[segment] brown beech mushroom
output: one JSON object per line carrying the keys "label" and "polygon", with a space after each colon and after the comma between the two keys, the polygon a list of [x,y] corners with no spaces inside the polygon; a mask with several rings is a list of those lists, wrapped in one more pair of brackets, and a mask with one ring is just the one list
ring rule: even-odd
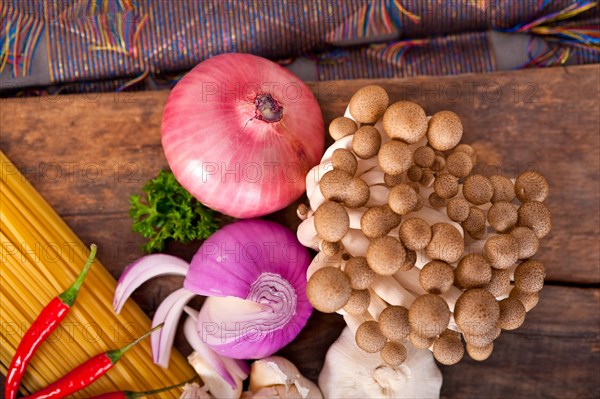
{"label": "brown beech mushroom", "polygon": [[408,309],[401,306],[388,306],[379,314],[379,326],[382,332],[388,339],[396,341],[404,340],[410,332],[410,326],[408,316]]}
{"label": "brown beech mushroom", "polygon": [[406,361],[407,355],[407,351],[405,347],[402,343],[394,341],[388,341],[384,346],[380,353],[381,358],[388,364],[393,367],[398,366]]}
{"label": "brown beech mushroom", "polygon": [[535,255],[539,248],[539,241],[533,230],[527,227],[517,227],[510,232],[510,233],[517,241],[519,244],[519,259],[526,259],[531,257]]}
{"label": "brown beech mushroom", "polygon": [[401,241],[407,249],[415,251],[423,249],[429,244],[432,235],[431,228],[427,222],[420,218],[411,218],[405,220],[400,226],[399,233],[399,237]]}
{"label": "brown beech mushroom", "polygon": [[314,213],[314,220],[315,228],[319,237],[327,241],[336,242],[340,240],[345,236],[349,229],[349,217],[347,212],[341,204],[333,201],[324,201]]}
{"label": "brown beech mushroom", "polygon": [[534,293],[538,292],[543,288],[545,275],[546,275],[545,268],[542,262],[535,260],[529,260],[517,266],[514,273],[515,287],[521,291],[527,293]]}
{"label": "brown beech mushroom", "polygon": [[459,260],[464,250],[464,239],[458,230],[453,226],[447,223],[436,223],[431,227],[432,231],[432,239],[425,249],[428,257],[434,260],[441,260],[447,263],[453,263]]}
{"label": "brown beech mushroom", "polygon": [[377,155],[381,145],[381,136],[378,130],[372,126],[366,125],[360,127],[354,134],[352,142],[352,148],[357,157],[364,159],[368,159]]}
{"label": "brown beech mushroom", "polygon": [[368,353],[376,353],[382,350],[386,343],[387,339],[380,330],[378,322],[373,320],[369,320],[362,323],[358,328],[356,332],[355,338],[357,346]]}
{"label": "brown beech mushroom", "polygon": [[350,279],[351,287],[356,290],[363,290],[369,287],[376,277],[376,273],[370,268],[365,257],[351,257],[347,262],[345,266],[344,270]]}
{"label": "brown beech mushroom", "polygon": [[466,178],[463,185],[463,194],[466,200],[475,205],[482,205],[488,203],[492,199],[494,192],[493,186],[487,177],[480,175],[473,175]]}
{"label": "brown beech mushroom", "polygon": [[434,151],[431,147],[427,146],[421,146],[414,151],[413,158],[415,165],[416,165],[422,168],[428,168],[432,166],[435,161],[436,155]]}
{"label": "brown beech mushroom", "polygon": [[391,188],[388,195],[388,203],[390,208],[396,213],[400,215],[405,215],[413,211],[416,205],[418,200],[417,193],[409,184],[401,183]]}
{"label": "brown beech mushroom", "polygon": [[381,118],[389,104],[389,98],[387,92],[382,87],[375,85],[368,85],[358,90],[352,97],[349,103],[349,112],[355,120],[361,123],[374,123]]}
{"label": "brown beech mushroom", "polygon": [[336,254],[341,250],[341,246],[340,242],[332,242],[324,240],[320,243],[320,248],[323,253],[328,256],[332,256]]}
{"label": "brown beech mushroom", "polygon": [[400,175],[406,172],[413,164],[412,157],[412,152],[407,144],[397,140],[390,140],[381,146],[378,156],[378,162],[381,169],[386,173],[392,175]]}
{"label": "brown beech mushroom", "polygon": [[550,212],[543,202],[531,201],[521,205],[518,210],[518,225],[531,228],[539,239],[543,238],[550,232],[552,224]]}
{"label": "brown beech mushroom", "polygon": [[366,257],[369,267],[377,274],[386,276],[391,275],[400,270],[405,264],[406,252],[404,247],[400,242],[400,241],[390,236],[385,236],[372,240],[367,249]]}
{"label": "brown beech mushroom", "polygon": [[526,312],[528,312],[536,306],[539,300],[539,292],[532,293],[528,293],[521,290],[515,287],[509,292],[509,297],[517,299],[524,305]]}
{"label": "brown beech mushroom", "polygon": [[416,252],[412,250],[406,250],[406,255],[405,260],[401,267],[400,268],[401,271],[406,271],[410,270],[415,266],[417,258]]}
{"label": "brown beech mushroom", "polygon": [[335,118],[330,124],[329,127],[329,133],[332,138],[336,141],[346,136],[354,134],[358,127],[356,123],[351,119],[343,116]]}
{"label": "brown beech mushroom", "polygon": [[325,313],[332,313],[344,307],[351,296],[352,290],[349,276],[339,269],[334,267],[325,267],[316,271],[310,278],[307,283],[307,297],[314,308]]}
{"label": "brown beech mushroom", "polygon": [[431,347],[434,343],[436,339],[435,337],[424,337],[420,335],[416,332],[412,330],[408,337],[409,340],[414,347],[420,349],[427,349]]}
{"label": "brown beech mushroom", "polygon": [[544,176],[534,171],[526,171],[518,176],[515,182],[515,192],[517,197],[522,203],[530,201],[534,201],[543,202],[548,195],[549,187],[548,183]]}
{"label": "brown beech mushroom", "polygon": [[434,342],[432,351],[435,358],[439,363],[446,365],[453,365],[459,362],[464,357],[464,346],[461,340],[461,336],[458,332],[448,329],[446,329]]}
{"label": "brown beech mushroom", "polygon": [[501,329],[496,326],[481,334],[476,335],[465,333],[464,338],[466,343],[475,346],[481,347],[486,346],[493,342],[501,333]]}
{"label": "brown beech mushroom", "polygon": [[392,175],[385,173],[384,174],[384,182],[386,186],[391,188],[392,187],[403,182],[403,175]]}
{"label": "brown beech mushroom", "polygon": [[309,208],[306,204],[302,203],[298,205],[297,210],[297,216],[298,216],[300,220],[305,220],[308,218]]}
{"label": "brown beech mushroom", "polygon": [[393,229],[399,225],[403,217],[392,210],[389,205],[385,204],[385,205],[372,207],[365,211],[361,218],[360,225],[361,223],[361,229],[364,235],[369,238],[376,238],[385,236]]}
{"label": "brown beech mushroom", "polygon": [[479,347],[471,345],[467,343],[466,348],[469,355],[472,359],[478,361],[482,361],[486,360],[490,356],[493,351],[493,342],[483,347]]}
{"label": "brown beech mushroom", "polygon": [[486,287],[490,282],[492,278],[492,268],[489,262],[482,255],[476,254],[466,254],[459,262],[454,272],[454,274],[456,281],[460,287],[465,289],[482,288]]}
{"label": "brown beech mushroom", "polygon": [[480,231],[486,227],[486,216],[484,211],[477,207],[470,207],[468,216],[461,224],[464,230],[466,230],[472,237],[477,238],[474,233],[476,233]]}
{"label": "brown beech mushroom", "polygon": [[350,151],[346,149],[342,148],[338,148],[333,152],[332,156],[332,160],[333,168],[345,171],[351,176],[355,176],[358,164],[357,160],[354,154]]}
{"label": "brown beech mushroom", "polygon": [[463,144],[459,144],[454,148],[454,152],[463,152],[467,154],[471,157],[472,164],[475,165],[477,161],[477,156],[475,151],[471,145],[466,144],[462,143]]}
{"label": "brown beech mushroom", "polygon": [[410,308],[408,314],[411,330],[420,336],[426,338],[435,338],[447,328],[450,320],[450,311],[447,303],[442,297],[432,294],[424,294],[415,299]]}
{"label": "brown beech mushroom", "polygon": [[493,191],[494,193],[491,200],[492,203],[500,201],[511,202],[515,197],[515,190],[514,185],[512,181],[506,177],[499,175],[492,175],[489,179],[493,187]]}
{"label": "brown beech mushroom", "polygon": [[448,199],[453,197],[458,194],[459,188],[458,178],[448,173],[443,173],[436,177],[434,184],[434,189],[436,194],[441,198]]}
{"label": "brown beech mushroom", "polygon": [[457,324],[464,334],[475,335],[482,335],[496,327],[500,312],[498,303],[493,295],[488,290],[477,288],[464,291],[456,302],[454,310],[454,317]]}
{"label": "brown beech mushroom", "polygon": [[423,289],[429,293],[438,295],[447,292],[452,287],[454,280],[454,269],[448,264],[442,261],[433,260],[424,265],[419,274],[419,281]]}
{"label": "brown beech mushroom", "polygon": [[468,217],[470,212],[471,206],[468,201],[461,197],[455,197],[448,200],[446,211],[449,218],[453,221],[460,223],[464,222]]}
{"label": "brown beech mushroom", "polygon": [[319,183],[320,190],[325,198],[329,200],[341,202],[346,206],[352,208],[356,208],[364,206],[370,198],[370,189],[366,182],[360,178],[351,176],[348,172],[338,169],[334,169],[324,174]]}
{"label": "brown beech mushroom", "polygon": [[[415,182],[419,182],[423,176],[423,172],[422,168],[416,165],[412,165],[408,170],[407,172],[407,176],[410,181]],[[394,185],[388,185],[388,187],[392,187]],[[401,182],[396,183],[397,184]]]}
{"label": "brown beech mushroom", "polygon": [[521,301],[513,297],[509,297],[504,299],[499,302],[500,310],[500,315],[498,323],[499,327],[505,330],[512,330],[516,329],[522,325],[525,319],[526,315],[526,311],[524,306]]}
{"label": "brown beech mushroom", "polygon": [[508,292],[510,285],[510,273],[508,270],[504,270],[496,269],[492,268],[492,276],[490,281],[484,288],[491,293],[494,297],[498,297]]}
{"label": "brown beech mushroom", "polygon": [[448,111],[441,111],[434,114],[430,119],[427,131],[428,144],[435,149],[441,151],[449,150],[458,145],[462,137],[463,131],[463,127],[460,118],[454,112]]}
{"label": "brown beech mushroom", "polygon": [[434,191],[429,195],[428,200],[429,204],[434,208],[442,208],[446,206],[446,199],[445,199],[441,197]]}
{"label": "brown beech mushroom", "polygon": [[425,112],[422,107],[415,103],[406,101],[400,101],[391,105],[385,112],[383,116],[383,124],[384,130],[389,137],[393,139],[401,140],[409,144],[416,143],[424,137],[427,131],[427,117]]}
{"label": "brown beech mushroom", "polygon": [[511,229],[516,225],[518,217],[517,210],[510,202],[498,201],[492,204],[487,213],[487,219],[490,224],[497,232],[504,233]]}
{"label": "brown beech mushroom", "polygon": [[518,259],[518,250],[519,248],[517,240],[512,236],[508,234],[498,234],[490,237],[485,241],[484,248],[485,256],[493,267],[497,269],[506,269],[514,265]]}
{"label": "brown beech mushroom", "polygon": [[471,172],[474,166],[472,160],[471,156],[465,152],[455,150],[447,157],[446,162],[446,166],[449,173],[457,178],[463,178],[468,176]]}
{"label": "brown beech mushroom", "polygon": [[362,290],[352,290],[352,292],[347,303],[343,308],[343,310],[350,314],[359,315],[364,313],[368,309],[371,299],[371,297],[368,289],[364,289]]}
{"label": "brown beech mushroom", "polygon": [[432,171],[436,172],[440,172],[444,170],[446,166],[446,161],[443,155],[444,154],[439,153],[438,155],[437,153],[434,161],[430,168]]}

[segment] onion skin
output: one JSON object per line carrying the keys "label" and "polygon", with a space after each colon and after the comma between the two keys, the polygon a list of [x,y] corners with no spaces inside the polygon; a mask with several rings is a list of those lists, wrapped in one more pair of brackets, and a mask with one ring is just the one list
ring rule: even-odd
{"label": "onion skin", "polygon": [[[212,57],[193,68],[173,89],[165,106],[162,123],[162,144],[169,166],[180,184],[205,205],[222,213],[239,218],[250,218],[265,215],[283,208],[299,198],[305,190],[305,176],[312,167],[318,163],[324,150],[324,126],[319,106],[307,86],[293,74],[277,64],[263,58],[247,54],[232,53]],[[275,100],[276,106],[269,108],[271,98]]]}

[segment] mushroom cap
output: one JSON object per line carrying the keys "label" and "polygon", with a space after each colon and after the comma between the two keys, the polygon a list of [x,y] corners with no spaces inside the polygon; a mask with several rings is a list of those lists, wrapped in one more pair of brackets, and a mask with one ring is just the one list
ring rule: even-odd
{"label": "mushroom cap", "polygon": [[349,103],[349,112],[355,120],[361,123],[373,123],[380,119],[388,106],[389,102],[389,98],[387,93],[381,86],[375,85],[369,85],[359,89],[352,97]]}
{"label": "mushroom cap", "polygon": [[509,297],[499,301],[500,311],[500,315],[498,323],[499,327],[505,330],[512,330],[516,329],[522,325],[525,320],[526,312],[525,308],[521,301],[513,297]]}
{"label": "mushroom cap", "polygon": [[431,294],[441,294],[447,292],[452,287],[454,280],[454,269],[445,262],[434,260],[424,265],[419,274],[419,282],[424,290]]}
{"label": "mushroom cap", "polygon": [[488,211],[487,216],[488,221],[495,230],[501,233],[506,232],[516,225],[518,217],[517,209],[510,202],[502,201],[497,201],[492,204]]}
{"label": "mushroom cap", "polygon": [[493,343],[483,347],[479,347],[471,345],[467,343],[466,348],[469,355],[472,359],[478,361],[482,361],[486,360],[490,356],[493,351]]}
{"label": "mushroom cap", "polygon": [[540,292],[543,287],[545,275],[546,275],[545,268],[542,262],[535,260],[527,260],[516,267],[514,274],[515,287],[523,292],[530,293]]}
{"label": "mushroom cap", "polygon": [[357,257],[353,257],[348,260],[344,268],[345,273],[349,276],[352,288],[356,290],[362,290],[368,288],[375,279],[376,278],[376,274],[369,266],[365,257],[359,256]]}
{"label": "mushroom cap", "polygon": [[475,165],[477,160],[477,156],[475,151],[473,147],[471,145],[462,143],[460,144],[459,144],[455,147],[454,152],[464,152],[468,154],[471,158],[473,165]]}
{"label": "mushroom cap", "polygon": [[434,184],[434,189],[436,194],[441,198],[448,199],[453,197],[458,194],[459,188],[458,178],[448,173],[442,173],[435,179]]}
{"label": "mushroom cap", "polygon": [[476,335],[465,333],[464,336],[466,343],[474,346],[481,347],[486,346],[493,342],[501,333],[501,328],[495,326],[490,329],[482,334]]}
{"label": "mushroom cap", "polygon": [[492,268],[492,276],[490,281],[485,287],[494,297],[498,297],[502,295],[507,292],[510,285],[510,273],[508,270],[504,270],[496,269]]}
{"label": "mushroom cap", "polygon": [[308,280],[306,289],[308,299],[315,309],[325,313],[332,313],[344,307],[348,301],[352,292],[349,276],[339,269],[334,267],[325,267],[316,271]]}
{"label": "mushroom cap", "polygon": [[436,155],[434,151],[431,147],[427,146],[421,146],[414,150],[413,157],[414,163],[418,166],[422,168],[428,168],[432,166],[435,160]]}
{"label": "mushroom cap", "polygon": [[406,257],[406,252],[404,247],[400,242],[400,241],[390,236],[385,236],[379,238],[373,239],[368,246],[366,256],[368,264],[373,271],[380,275],[392,275],[404,265]]}
{"label": "mushroom cap", "polygon": [[450,310],[445,300],[440,296],[432,294],[424,294],[415,299],[410,308],[408,314],[411,331],[415,332],[420,336],[426,338],[435,338],[447,328],[450,320]]}
{"label": "mushroom cap", "polygon": [[368,289],[361,290],[353,290],[347,303],[343,308],[343,310],[350,314],[359,315],[364,313],[368,308],[370,303],[371,297]]}
{"label": "mushroom cap", "polygon": [[390,140],[382,145],[378,154],[378,159],[379,165],[384,172],[391,175],[400,175],[407,171],[412,165],[412,152],[407,144],[397,140]]}
{"label": "mushroom cap", "polygon": [[414,347],[418,349],[427,349],[431,347],[434,343],[436,339],[435,337],[424,337],[420,335],[416,332],[412,330],[408,337],[409,340]]}
{"label": "mushroom cap", "polygon": [[302,203],[300,203],[297,208],[297,216],[302,220],[306,220],[308,216],[309,208],[306,204]]}
{"label": "mushroom cap", "polygon": [[357,346],[368,353],[376,353],[382,350],[387,340],[380,329],[377,321],[370,320],[362,323],[358,328],[356,332],[355,339]]}
{"label": "mushroom cap", "polygon": [[520,226],[513,229],[510,233],[517,241],[519,244],[519,259],[526,259],[531,257],[535,255],[539,248],[539,241],[533,230],[527,227]]}
{"label": "mushroom cap", "polygon": [[388,203],[392,211],[400,215],[405,215],[413,211],[418,201],[417,193],[410,184],[402,183],[390,188],[388,195]]}
{"label": "mushroom cap", "polygon": [[454,221],[460,223],[464,221],[468,218],[470,212],[471,206],[468,201],[461,197],[454,197],[448,201],[446,210],[449,218]]}
{"label": "mushroom cap", "polygon": [[371,207],[365,211],[361,218],[361,229],[364,235],[369,238],[378,238],[386,235],[393,229],[399,225],[402,220],[402,216],[392,211],[389,205],[385,204],[384,205]]}
{"label": "mushroom cap", "polygon": [[446,199],[442,198],[434,191],[429,195],[428,200],[429,204],[434,208],[442,208],[446,206]]}
{"label": "mushroom cap", "polygon": [[509,297],[518,299],[524,306],[527,313],[536,306],[539,300],[539,292],[532,293],[528,293],[521,290],[516,287],[509,292]]}
{"label": "mushroom cap", "polygon": [[381,145],[381,136],[379,132],[374,126],[364,125],[357,129],[352,140],[352,148],[357,157],[364,159],[368,159],[377,155]]}
{"label": "mushroom cap", "polygon": [[347,172],[350,176],[354,176],[356,174],[358,163],[356,158],[354,154],[350,151],[344,148],[338,148],[333,152],[332,157],[332,162],[334,169],[338,169]]}
{"label": "mushroom cap", "polygon": [[319,187],[324,197],[329,200],[340,201],[346,196],[346,189],[353,177],[345,170],[337,169],[333,169],[324,174],[319,182]]}
{"label": "mushroom cap", "polygon": [[519,248],[517,240],[509,234],[498,234],[488,238],[484,245],[485,256],[493,267],[499,269],[506,269],[514,265],[518,259],[518,250]]}
{"label": "mushroom cap", "polygon": [[[422,168],[416,165],[412,165],[408,170],[407,172],[407,176],[409,180],[415,182],[419,182],[423,176],[423,172]],[[389,188],[390,187],[394,185],[388,185],[386,181],[386,186],[387,184]],[[397,182],[396,184],[400,183],[401,182]],[[384,175],[384,179],[385,181],[385,177]]]}
{"label": "mushroom cap", "polygon": [[474,233],[478,232],[486,227],[486,216],[484,211],[477,207],[471,206],[469,210],[469,213],[467,217],[461,224],[464,230],[470,233]]}
{"label": "mushroom cap", "polygon": [[461,120],[454,112],[448,111],[441,111],[436,113],[431,117],[427,131],[428,144],[435,149],[441,151],[449,150],[455,147],[461,140],[463,132],[463,128]]}
{"label": "mushroom cap", "polygon": [[446,166],[446,161],[442,153],[436,153],[436,156],[433,163],[430,168],[431,170],[436,172],[440,172],[444,170]]}
{"label": "mushroom cap", "polygon": [[427,131],[427,117],[423,108],[419,105],[415,103],[406,101],[400,101],[391,105],[385,112],[383,116],[383,125],[385,133],[392,139],[398,139],[410,144],[416,143],[424,137]]}
{"label": "mushroom cap", "polygon": [[511,202],[515,197],[515,188],[513,182],[505,176],[497,175],[492,175],[489,179],[493,187],[494,193],[491,200],[492,203],[496,202],[501,201]]}
{"label": "mushroom cap", "polygon": [[518,210],[518,226],[523,226],[531,228],[539,239],[543,238],[550,232],[552,224],[551,213],[544,203],[535,201],[530,201],[521,205]]}
{"label": "mushroom cap", "polygon": [[344,137],[352,134],[356,131],[358,127],[356,123],[351,119],[343,116],[335,118],[330,124],[329,127],[329,133],[332,138],[336,141]]}
{"label": "mushroom cap", "polygon": [[463,289],[484,288],[489,284],[492,278],[492,268],[490,264],[483,255],[475,254],[467,254],[459,261],[454,273],[457,282]]}
{"label": "mushroom cap", "polygon": [[399,270],[402,271],[406,271],[410,270],[415,266],[417,259],[417,255],[415,251],[406,249],[406,256],[405,261],[402,265]]}
{"label": "mushroom cap", "polygon": [[391,188],[392,187],[403,182],[403,175],[392,175],[385,173],[384,174],[384,182],[386,186]]}
{"label": "mushroom cap", "polygon": [[424,197],[420,194],[417,194],[417,202],[413,210],[413,212],[417,212],[422,209],[423,205],[424,205],[425,201]]}
{"label": "mushroom cap", "polygon": [[447,329],[435,340],[432,351],[435,358],[439,363],[446,365],[453,365],[459,362],[464,357],[464,346],[460,338],[460,334],[454,331]]}
{"label": "mushroom cap", "polygon": [[457,324],[464,334],[476,335],[480,335],[484,334],[496,326],[499,316],[499,305],[495,298],[489,291],[479,288],[475,288],[463,292],[456,302],[454,310],[454,317]]}
{"label": "mushroom cap", "polygon": [[320,243],[320,248],[323,253],[328,256],[332,256],[336,254],[341,250],[341,246],[340,242],[332,242],[324,240]]}
{"label": "mushroom cap", "polygon": [[477,205],[481,205],[485,204],[491,200],[494,193],[494,189],[489,178],[478,174],[472,175],[466,178],[463,185],[463,194],[466,199],[473,204]]}
{"label": "mushroom cap", "polygon": [[414,218],[406,219],[400,226],[399,233],[399,237],[401,241],[407,249],[415,251],[423,249],[428,245],[431,240],[432,234],[431,228],[425,220],[416,217]]}
{"label": "mushroom cap", "polygon": [[446,166],[450,174],[458,178],[463,178],[468,176],[471,172],[474,166],[471,157],[468,153],[456,150],[447,156],[446,162]]}
{"label": "mushroom cap", "polygon": [[393,341],[388,341],[384,346],[380,354],[382,359],[389,365],[394,367],[398,366],[406,361],[407,357],[407,351],[405,347],[402,343]]}
{"label": "mushroom cap", "polygon": [[348,184],[344,193],[342,201],[344,205],[350,208],[358,208],[364,206],[368,201],[370,197],[370,189],[367,183],[359,177],[354,177]]}
{"label": "mushroom cap", "polygon": [[389,305],[379,314],[379,326],[382,332],[388,339],[400,341],[405,339],[410,332],[410,325],[408,317],[408,309],[401,306],[393,306]]}
{"label": "mushroom cap", "polygon": [[432,231],[432,239],[425,249],[428,257],[433,260],[441,260],[447,263],[453,263],[459,260],[464,250],[464,240],[458,229],[447,223],[436,223],[431,227]]}
{"label": "mushroom cap", "polygon": [[548,195],[549,187],[548,183],[544,176],[534,171],[526,171],[518,176],[515,182],[515,190],[517,198],[522,202],[534,201],[543,202]]}
{"label": "mushroom cap", "polygon": [[314,223],[318,236],[327,241],[334,242],[340,241],[345,236],[349,229],[349,217],[345,208],[339,203],[332,201],[324,201],[314,213]]}

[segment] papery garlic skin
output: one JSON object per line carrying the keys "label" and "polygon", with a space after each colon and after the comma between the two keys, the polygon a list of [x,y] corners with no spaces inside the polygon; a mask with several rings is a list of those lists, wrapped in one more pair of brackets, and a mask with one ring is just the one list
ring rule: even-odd
{"label": "papery garlic skin", "polygon": [[327,353],[324,365],[319,378],[319,385],[325,398],[439,398],[442,381],[442,375],[434,360],[430,351],[416,349],[408,342],[404,343],[408,353],[406,361],[398,367],[391,367],[382,360],[379,354],[368,354],[356,346],[353,333],[347,326],[336,342],[332,345]]}
{"label": "papery garlic skin", "polygon": [[237,378],[236,379],[237,384],[233,389],[201,355],[196,352],[191,352],[193,353],[187,357],[188,362],[202,379],[214,397],[222,399],[236,399],[240,398],[242,391],[242,380]]}
{"label": "papery garlic skin", "polygon": [[250,390],[258,397],[275,397],[288,398],[317,399],[323,397],[317,385],[302,375],[295,365],[285,358],[278,356],[271,356],[254,362],[251,367],[250,378]]}
{"label": "papery garlic skin", "polygon": [[213,399],[214,397],[208,393],[206,385],[201,387],[199,384],[195,383],[185,385],[182,393],[179,399]]}

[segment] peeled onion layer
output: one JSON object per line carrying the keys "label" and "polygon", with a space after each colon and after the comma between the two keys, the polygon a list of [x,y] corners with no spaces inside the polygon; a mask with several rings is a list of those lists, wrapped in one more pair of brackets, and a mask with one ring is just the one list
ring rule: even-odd
{"label": "peeled onion layer", "polygon": [[193,293],[208,296],[200,312],[197,329],[203,340],[219,354],[238,359],[254,359],[269,356],[293,340],[305,325],[313,310],[306,296],[306,273],[310,260],[308,252],[298,241],[291,231],[275,223],[262,220],[244,220],[226,226],[207,239],[191,261],[189,271],[184,282],[184,287]]}
{"label": "peeled onion layer", "polygon": [[308,171],[318,163],[324,150],[324,126],[319,106],[309,89],[300,79],[281,66],[263,58],[247,54],[232,53],[215,56],[197,65],[174,87],[165,106],[162,123],[162,145],[169,165],[178,181],[197,199],[209,207],[225,214],[240,218],[250,218],[265,215],[286,207],[305,192],[305,177]]}

